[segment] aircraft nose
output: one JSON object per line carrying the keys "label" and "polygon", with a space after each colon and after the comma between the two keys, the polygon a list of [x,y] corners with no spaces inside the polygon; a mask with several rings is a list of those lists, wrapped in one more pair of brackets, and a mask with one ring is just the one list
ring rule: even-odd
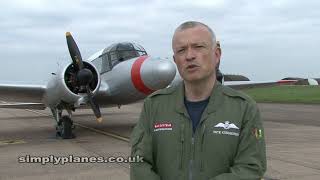
{"label": "aircraft nose", "polygon": [[176,69],[173,61],[168,60],[158,59],[150,59],[146,61],[145,61],[142,66],[142,79],[146,86],[152,90],[156,90],[161,89],[166,87],[171,83],[174,78],[176,74]]}

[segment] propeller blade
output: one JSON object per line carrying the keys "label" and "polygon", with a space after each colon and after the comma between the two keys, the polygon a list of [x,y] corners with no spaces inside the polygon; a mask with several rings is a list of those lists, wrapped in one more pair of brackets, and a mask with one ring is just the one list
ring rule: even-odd
{"label": "propeller blade", "polygon": [[83,64],[81,54],[77,45],[70,32],[66,32],[66,38],[69,51],[71,57],[74,65],[78,65],[77,66],[79,70],[83,68]]}
{"label": "propeller blade", "polygon": [[81,54],[77,45],[70,32],[66,32],[66,38],[69,52],[73,62],[74,66],[77,67],[76,71],[76,76],[77,82],[80,87],[79,92],[87,92],[88,100],[87,102],[91,107],[96,117],[98,122],[102,122],[102,119],[100,109],[97,103],[93,101],[93,96],[91,91],[89,85],[93,78],[93,74],[89,69],[85,68],[84,67],[82,59]]}
{"label": "propeller blade", "polygon": [[100,109],[97,103],[93,101],[93,98],[92,93],[88,85],[87,87],[88,103],[91,107],[93,111],[95,116],[96,116],[98,122],[100,123],[102,122],[102,118],[101,114]]}

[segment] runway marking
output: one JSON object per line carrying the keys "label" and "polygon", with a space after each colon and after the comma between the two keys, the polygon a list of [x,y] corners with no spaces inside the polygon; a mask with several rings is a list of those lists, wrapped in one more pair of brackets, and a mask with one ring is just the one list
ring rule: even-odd
{"label": "runway marking", "polygon": [[126,137],[121,136],[114,133],[109,133],[111,132],[104,131],[97,129],[86,126],[78,123],[73,123],[80,127],[93,131],[98,133],[103,134],[107,136],[113,137],[113,138],[124,141],[129,143],[130,141],[130,139]]}
{"label": "runway marking", "polygon": [[0,142],[0,146],[3,145],[8,145],[19,144],[23,144],[27,142],[23,140],[1,140]]}
{"label": "runway marking", "polygon": [[[130,142],[130,139],[126,137],[121,136],[117,134],[108,132],[107,131],[103,131],[98,129],[86,126],[79,123],[74,122],[75,125],[89,130],[94,132],[108,136],[116,139],[121,140],[125,142]],[[23,109],[26,111],[32,112],[37,114],[53,117],[52,115],[47,114],[43,113],[33,110],[27,109]]]}

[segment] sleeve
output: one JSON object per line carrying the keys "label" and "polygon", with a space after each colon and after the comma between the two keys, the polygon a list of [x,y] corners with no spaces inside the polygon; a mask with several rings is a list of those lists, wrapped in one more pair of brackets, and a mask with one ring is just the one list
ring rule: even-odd
{"label": "sleeve", "polygon": [[263,179],[263,176],[266,170],[266,149],[265,144],[264,131],[260,114],[259,110],[256,103],[252,102],[248,107],[244,119],[244,123],[240,135],[240,140],[236,156],[235,157],[233,165],[230,169],[230,173],[224,173],[210,179],[211,180],[238,180],[242,179],[249,180],[258,180]]}
{"label": "sleeve", "polygon": [[148,117],[148,113],[146,107],[146,100],[145,102],[140,115],[139,121],[136,125],[131,135],[131,155],[132,157],[136,157],[138,156],[143,158],[143,162],[131,163],[130,174],[130,179],[133,180],[139,180],[143,179],[154,180],[160,180],[160,176],[154,171],[153,151],[152,146],[152,138],[150,133],[148,120],[150,120]]}

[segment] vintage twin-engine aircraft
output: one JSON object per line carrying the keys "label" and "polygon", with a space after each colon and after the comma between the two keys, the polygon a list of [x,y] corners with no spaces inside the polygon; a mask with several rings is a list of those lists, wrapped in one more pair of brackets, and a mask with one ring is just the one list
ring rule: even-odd
{"label": "vintage twin-engine aircraft", "polygon": [[[96,53],[85,61],[83,61],[79,50],[71,34],[67,31],[66,35],[67,43],[72,62],[56,72],[51,74],[51,78],[46,85],[0,84],[0,100],[7,101],[16,103],[7,103],[0,104],[0,108],[29,109],[38,109],[42,110],[47,107],[51,109],[53,116],[56,121],[56,133],[64,139],[73,138],[74,136],[72,132],[73,127],[72,112],[81,107],[91,107],[98,121],[102,121],[100,107],[118,106],[135,102],[144,98],[148,95],[157,90],[170,86],[177,86],[182,80],[174,62],[167,59],[153,58],[147,55],[147,52],[139,45],[128,42],[114,44]],[[263,82],[255,82],[249,81],[241,82],[225,82],[224,84],[237,89],[242,88],[262,86],[284,83],[290,83],[293,81]],[[217,70],[217,79],[223,83],[223,75]],[[62,114],[63,111],[67,112],[67,116]]]}
{"label": "vintage twin-engine aircraft", "polygon": [[[84,105],[89,105],[92,109],[98,121],[102,121],[101,113],[99,107],[118,106],[135,102],[144,98],[156,90],[167,87],[172,81],[176,74],[176,67],[172,61],[164,60],[148,56],[144,48],[139,45],[128,42],[114,44],[92,55],[87,61],[83,61],[78,47],[71,34],[67,31],[66,38],[68,47],[72,62],[61,69],[56,73],[52,73],[51,78],[46,85],[0,84],[0,99],[4,101],[15,102],[22,102],[20,103],[8,103],[0,104],[0,108],[31,109],[41,109],[50,108],[57,124],[56,129],[58,135],[65,139],[74,137],[72,132],[73,122],[71,118],[72,111]],[[64,109],[68,115],[62,115]]]}

